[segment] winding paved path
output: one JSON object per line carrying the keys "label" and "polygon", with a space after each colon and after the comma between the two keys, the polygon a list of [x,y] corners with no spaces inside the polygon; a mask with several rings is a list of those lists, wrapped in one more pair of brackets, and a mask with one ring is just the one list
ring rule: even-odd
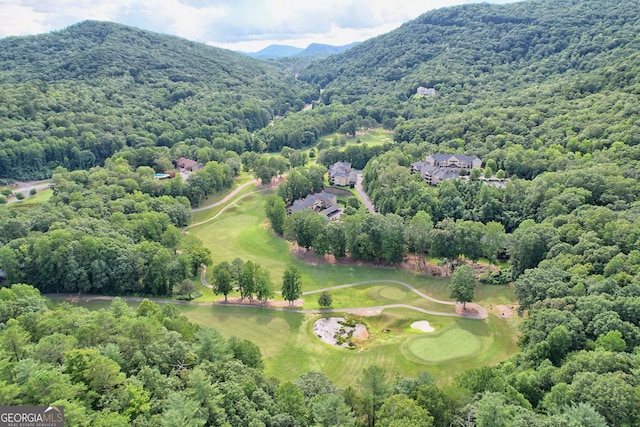
{"label": "winding paved path", "polygon": [[219,201],[209,205],[197,208],[192,209],[192,212],[198,212],[214,208],[221,205],[225,203],[235,196],[238,193],[250,185],[254,184],[258,182],[257,180],[253,180],[239,186],[232,191]]}
{"label": "winding paved path", "polygon": [[[158,298],[130,297],[119,297],[125,301],[140,302],[146,299],[153,302],[174,304],[179,305],[224,306],[249,307],[280,311],[286,311],[302,313],[321,313],[352,312],[377,310],[381,310],[393,308],[402,308],[409,309],[427,314],[450,317],[461,317],[475,319],[485,319],[488,315],[486,310],[479,305],[470,303],[468,305],[475,308],[478,314],[462,314],[455,312],[440,312],[410,305],[404,304],[393,304],[374,306],[342,308],[312,309],[301,309],[286,307],[276,307],[261,305],[249,304],[240,304],[224,302],[203,302],[183,301]],[[302,295],[308,295],[367,284],[378,283],[395,283],[404,286],[416,294],[425,299],[438,303],[448,305],[457,305],[455,302],[436,299],[421,292],[414,287],[404,282],[393,280],[370,280],[320,289],[312,291],[303,292]],[[66,299],[88,301],[96,301],[100,300],[109,301],[118,297],[110,296],[101,296],[77,293],[78,294],[50,294],[44,296],[55,296],[62,297]],[[203,266],[201,273],[201,283],[208,288],[212,289],[214,287],[206,281],[206,266]]]}
{"label": "winding paved path", "polygon": [[[215,219],[223,213],[229,208],[244,198],[249,196],[266,190],[263,189],[261,190],[257,190],[243,195],[234,200],[226,206],[220,210],[217,214],[203,221],[197,223],[193,223],[185,227],[185,230],[190,228],[204,224],[211,221]],[[209,209],[220,205],[223,201],[225,202],[229,200],[228,198],[224,198],[227,199],[216,203],[215,205],[210,205],[202,209]],[[192,211],[195,212],[195,210]]]}

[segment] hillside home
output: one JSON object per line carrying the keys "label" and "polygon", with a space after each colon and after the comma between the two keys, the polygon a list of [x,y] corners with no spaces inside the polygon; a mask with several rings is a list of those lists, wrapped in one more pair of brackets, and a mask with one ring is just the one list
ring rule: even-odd
{"label": "hillside home", "polygon": [[411,164],[411,173],[420,173],[424,180],[431,185],[437,185],[446,180],[455,179],[460,177],[462,170],[466,176],[470,170],[482,167],[482,160],[474,156],[454,154],[434,154],[432,155],[427,155],[424,162],[421,161]]}
{"label": "hillside home", "polygon": [[421,86],[419,87],[418,87],[416,92],[418,95],[429,96],[435,96],[437,93],[435,89],[436,88],[426,88]]}
{"label": "hillside home", "polygon": [[174,161],[177,168],[184,171],[191,171],[199,169],[201,166],[197,161],[182,157],[181,157]]}
{"label": "hillside home", "polygon": [[357,175],[355,171],[351,169],[351,163],[345,162],[338,162],[329,167],[328,173],[329,181],[331,185],[343,186],[353,186],[356,182]]}
{"label": "hillside home", "polygon": [[337,207],[337,196],[323,191],[319,193],[307,195],[305,198],[296,200],[287,209],[288,214],[308,209],[311,209],[317,212],[325,214],[329,218],[336,217],[337,213],[335,208]]}

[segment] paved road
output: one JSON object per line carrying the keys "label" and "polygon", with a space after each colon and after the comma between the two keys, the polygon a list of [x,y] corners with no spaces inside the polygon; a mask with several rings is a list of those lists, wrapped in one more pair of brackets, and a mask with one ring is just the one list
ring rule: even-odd
{"label": "paved road", "polygon": [[362,186],[362,173],[360,170],[357,174],[355,189],[365,205],[365,206],[371,213],[375,213],[376,211],[375,207]]}

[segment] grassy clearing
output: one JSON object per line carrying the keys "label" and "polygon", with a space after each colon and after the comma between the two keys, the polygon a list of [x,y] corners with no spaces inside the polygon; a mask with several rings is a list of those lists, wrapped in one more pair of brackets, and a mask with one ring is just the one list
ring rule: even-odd
{"label": "grassy clearing", "polygon": [[11,203],[7,204],[8,207],[17,209],[24,208],[29,208],[37,206],[42,204],[46,202],[50,199],[53,194],[53,190],[51,189],[40,190],[36,195],[32,196],[25,194],[25,199],[21,200],[16,200]]}
{"label": "grassy clearing", "polygon": [[[319,139],[319,143],[322,147],[323,140],[331,146],[339,148],[354,145],[366,144],[370,146],[382,145],[388,142],[393,142],[393,133],[390,133],[382,129],[369,129],[368,131],[364,132],[359,131],[355,138],[338,133],[330,134]],[[339,141],[343,137],[347,138],[345,145],[340,145],[342,144],[335,145],[333,141]]]}

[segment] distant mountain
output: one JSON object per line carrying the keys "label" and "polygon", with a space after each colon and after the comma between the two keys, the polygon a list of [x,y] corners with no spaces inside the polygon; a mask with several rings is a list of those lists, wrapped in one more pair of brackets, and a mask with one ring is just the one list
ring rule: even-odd
{"label": "distant mountain", "polygon": [[215,83],[225,80],[225,84],[247,84],[255,80],[255,73],[279,73],[276,68],[230,51],[183,39],[110,22],[84,21],[59,31],[32,36],[0,38],[0,80],[5,81],[19,81],[37,79],[45,81],[57,81],[67,79],[91,80],[101,77],[113,77],[129,75],[140,79],[143,75],[166,78],[175,82],[181,81],[190,82],[205,81]]}
{"label": "distant mountain", "polygon": [[361,42],[355,42],[346,45],[340,46],[329,45],[325,44],[313,43],[304,49],[292,46],[284,45],[270,45],[260,51],[252,53],[243,53],[246,55],[254,58],[267,59],[275,59],[298,56],[318,56],[322,57],[340,53],[357,45]]}
{"label": "distant mountain", "polygon": [[263,59],[276,59],[278,58],[294,56],[304,51],[304,49],[298,47],[283,45],[279,45],[270,45],[263,49],[257,52],[251,53],[238,52],[251,57]]}
{"label": "distant mountain", "polygon": [[324,44],[312,43],[305,49],[301,52],[296,55],[298,56],[326,56],[335,54],[340,53],[351,48],[360,44],[362,42],[356,42],[345,45],[337,46]]}

